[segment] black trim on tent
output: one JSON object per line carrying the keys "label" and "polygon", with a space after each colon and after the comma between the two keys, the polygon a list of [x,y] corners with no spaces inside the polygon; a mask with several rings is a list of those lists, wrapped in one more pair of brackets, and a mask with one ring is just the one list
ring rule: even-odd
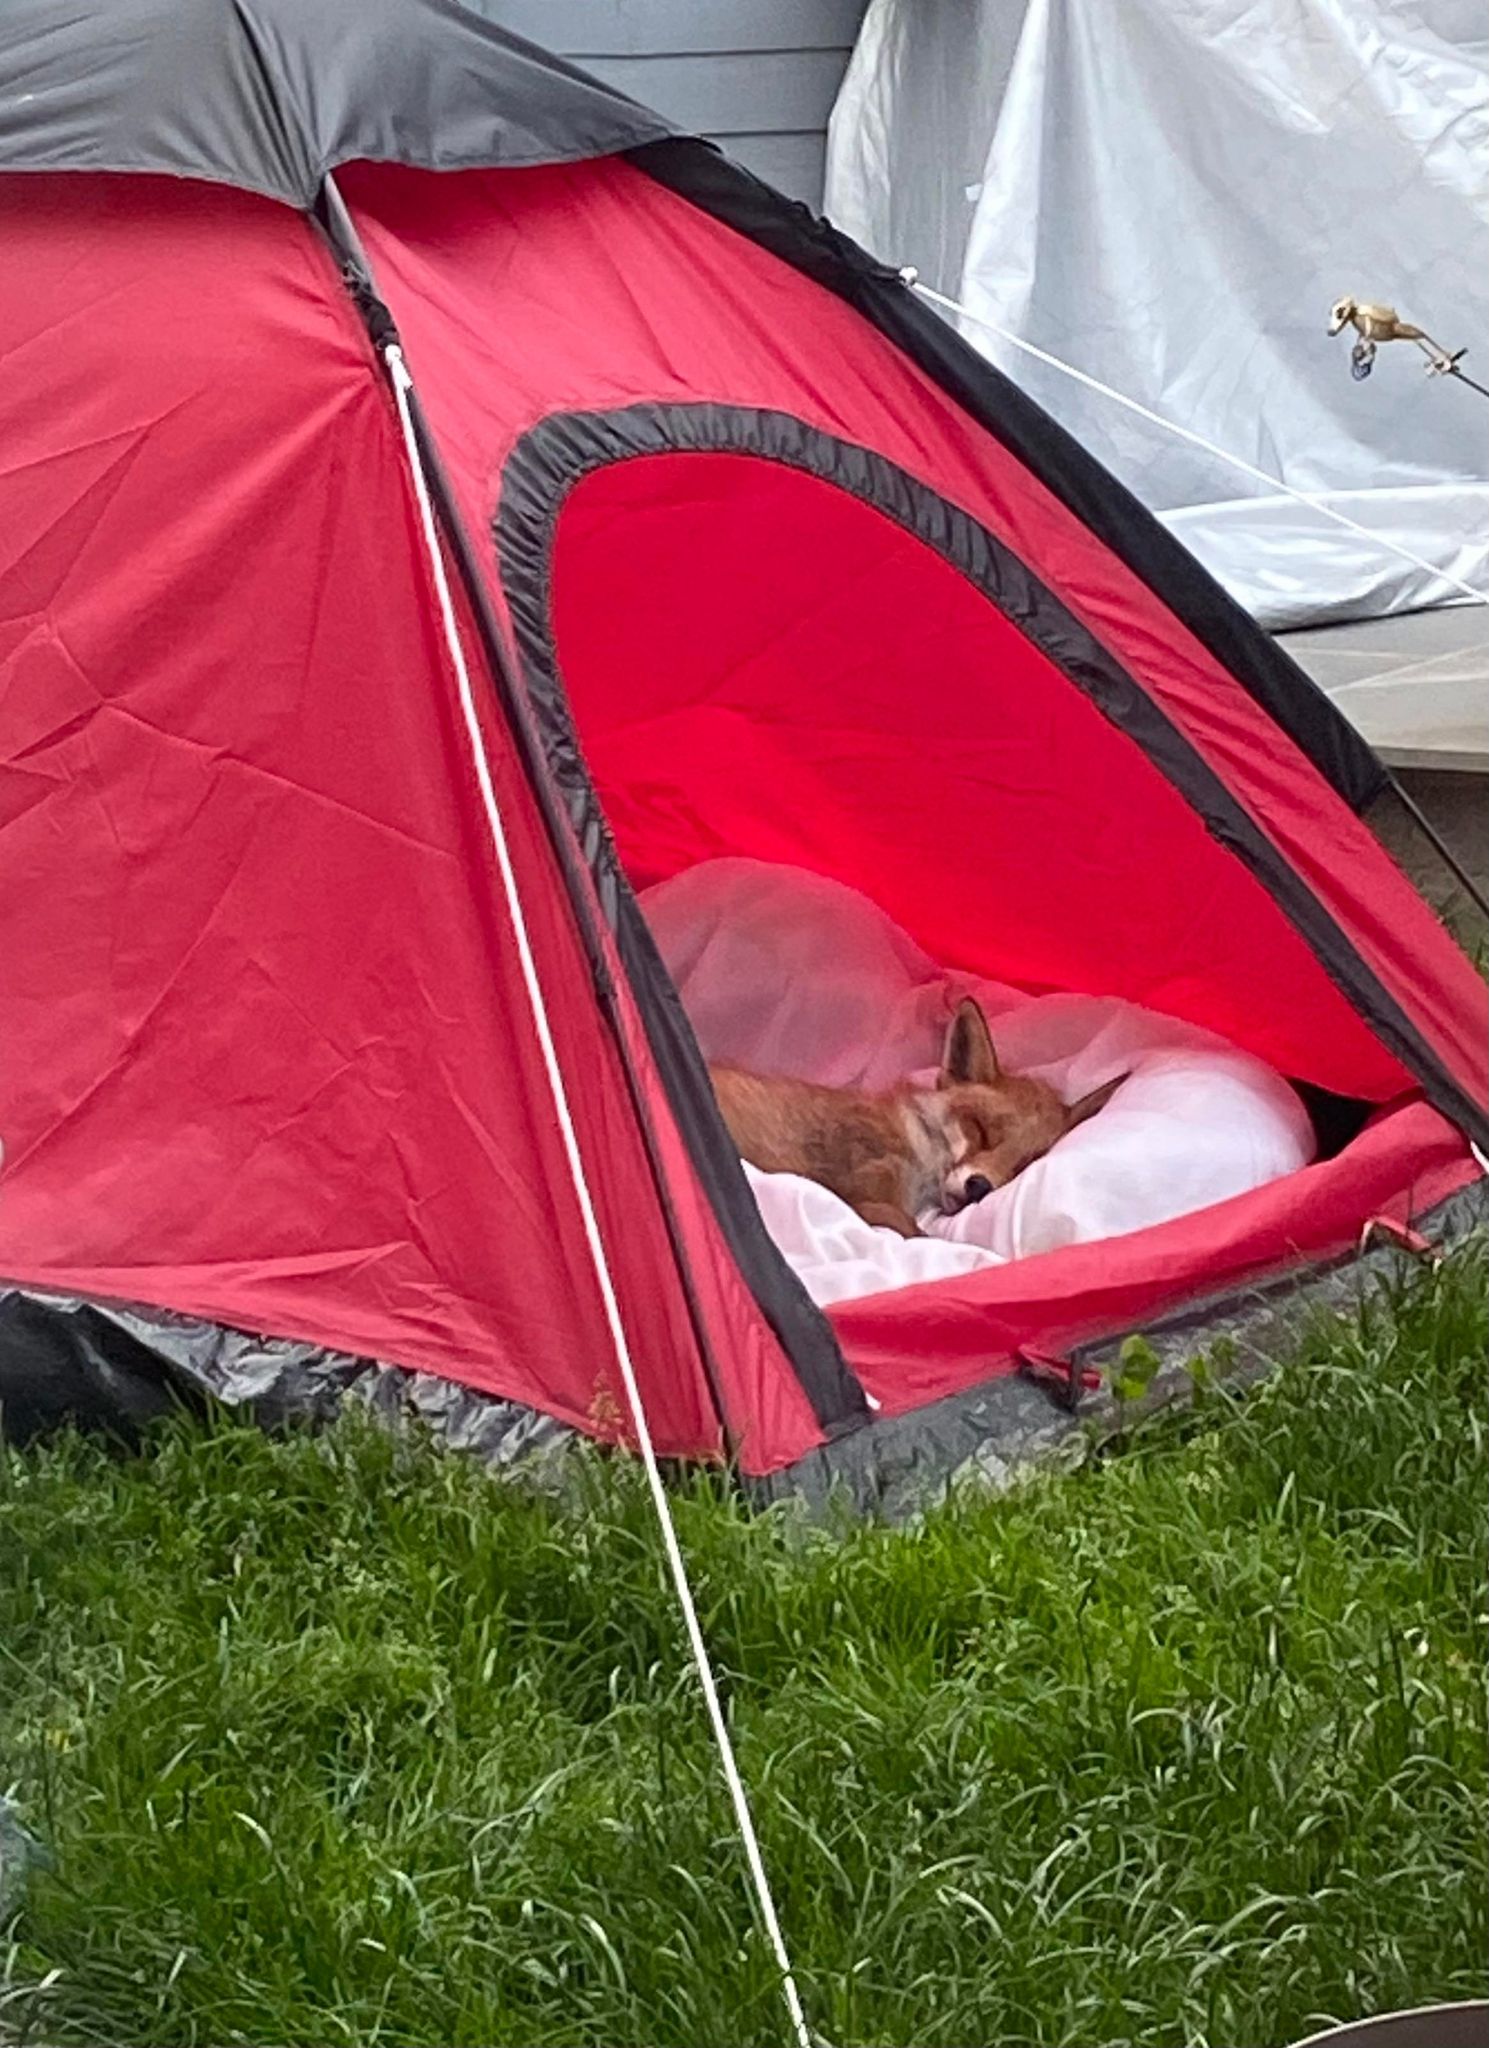
{"label": "black trim on tent", "polygon": [[[822,432],[785,413],[703,403],[635,406],[612,412],[551,415],[522,438],[506,461],[493,531],[501,573],[551,774],[562,795],[601,897],[639,941],[645,925],[626,882],[574,726],[552,637],[551,547],[567,493],[586,475],[615,462],[664,453],[732,453],[777,462],[833,484],[899,524],[960,572],[1142,751],[1199,815],[1210,833],[1260,881],[1346,998],[1421,1085],[1429,1102],[1481,1144],[1489,1143],[1489,1117],[1463,1090],[1320,902],[1197,750],[1115,657],[997,537],[886,458]],[[651,1000],[642,1006],[650,1031],[654,1013],[675,1027],[654,1047],[699,1174],[733,1209],[741,1196],[755,1209],[714,1102],[704,1063],[648,935],[639,954]]]}
{"label": "black trim on tent", "polygon": [[[713,1094],[677,994],[617,858],[597,800],[591,829],[578,835],[584,871],[611,933],[651,1051],[693,1159],[702,1174],[726,1242],[753,1297],[789,1359],[817,1422],[829,1439],[864,1424],[870,1413],[861,1387],[844,1359],[835,1334],[771,1239],[717,1113]],[[595,983],[596,994],[618,1050],[721,1426],[733,1448],[726,1404],[645,1095],[629,1051],[612,980],[592,926],[584,881],[577,874],[568,818],[554,816],[552,755],[535,734],[508,670],[453,500],[421,416],[420,437],[447,533],[475,614],[501,707],[548,829]],[[707,1134],[698,1144],[692,1135],[701,1125]]]}
{"label": "black trim on tent", "polygon": [[1362,814],[1390,784],[1389,772],[1321,689],[1132,493],[886,266],[800,202],[789,199],[700,140],[675,136],[628,151],[628,160],[681,197],[849,302],[1005,448],[1151,590],[1302,750],[1353,809]]}

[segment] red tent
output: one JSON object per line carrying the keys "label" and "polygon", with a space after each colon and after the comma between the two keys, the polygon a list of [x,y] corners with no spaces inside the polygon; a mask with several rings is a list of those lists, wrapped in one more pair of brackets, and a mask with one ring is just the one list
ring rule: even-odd
{"label": "red tent", "polygon": [[[1416,1223],[1481,1175],[1469,1141],[1487,1142],[1485,985],[1362,822],[1384,771],[1319,693],[1111,478],[886,271],[820,221],[642,110],[443,0],[368,0],[351,25],[331,0],[85,0],[60,24],[45,0],[18,0],[0,57],[6,373],[0,392],[1,959],[0,1250],[11,1371],[35,1375],[48,1300],[124,1304],[429,1373],[604,1436],[626,1435],[614,1341],[490,831],[498,814],[607,1271],[659,1450],[777,1474],[838,1439],[875,1437],[1001,1374],[1348,1253],[1374,1218]],[[817,1312],[766,1238],[633,891],[725,852],[796,863],[868,893],[938,961],[1030,988],[1108,991],[1219,1029],[1334,1105],[1341,1141],[1291,1179],[1158,1229]],[[465,718],[388,367],[390,342],[404,355],[473,707]]]}

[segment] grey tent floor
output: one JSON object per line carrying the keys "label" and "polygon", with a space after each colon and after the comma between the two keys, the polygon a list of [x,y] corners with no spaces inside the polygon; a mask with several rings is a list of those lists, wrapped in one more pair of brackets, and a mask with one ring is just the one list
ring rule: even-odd
{"label": "grey tent floor", "polygon": [[[1310,1317],[1351,1313],[1373,1281],[1401,1270],[1410,1257],[1388,1243],[1328,1267],[1275,1277],[1190,1306],[1145,1329],[1153,1375],[1141,1399],[1123,1406],[1109,1391],[1123,1340],[1089,1345],[1074,1355],[1101,1383],[1070,1407],[1042,1382],[1007,1374],[902,1416],[872,1423],[743,1491],[760,1505],[791,1500],[811,1513],[850,1512],[903,1523],[958,1488],[999,1491],[1039,1466],[1078,1461],[1145,1412],[1187,1400],[1194,1390],[1193,1360],[1203,1353],[1216,1380],[1243,1386],[1263,1377],[1294,1348]],[[565,1494],[594,1450],[575,1431],[520,1404],[487,1397],[438,1378],[285,1340],[264,1339],[162,1312],[12,1291],[0,1294],[0,1393],[18,1394],[25,1383],[70,1387],[70,1398],[37,1426],[52,1427],[66,1415],[129,1434],[180,1399],[220,1401],[269,1427],[328,1423],[344,1405],[369,1411],[394,1429],[412,1425],[543,1492]],[[1489,1222],[1489,1180],[1478,1180],[1420,1223],[1434,1244],[1446,1247]]]}

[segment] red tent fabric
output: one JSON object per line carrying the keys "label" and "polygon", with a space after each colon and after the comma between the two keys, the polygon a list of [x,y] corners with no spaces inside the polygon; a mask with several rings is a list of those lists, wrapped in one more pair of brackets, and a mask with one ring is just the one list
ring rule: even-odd
{"label": "red tent fabric", "polygon": [[[1355,814],[1349,779],[1371,771],[1301,684],[1296,708],[1212,587],[1173,576],[1134,508],[1131,546],[1092,507],[1124,503],[943,336],[911,351],[893,332],[898,287],[753,186],[686,163],[576,152],[585,161],[463,170],[351,161],[321,218],[221,179],[31,169],[0,180],[7,291],[0,544],[0,1034],[0,1274],[15,1288],[131,1302],[431,1372],[613,1439],[629,1433],[614,1357],[499,886],[378,341],[397,330],[418,392],[484,736],[602,1237],[658,1450],[773,1473],[881,1415],[905,1414],[1019,1364],[1351,1247],[1371,1217],[1419,1215],[1473,1179],[1489,1049],[1484,984]],[[1164,1228],[816,1313],[765,1239],[631,892],[722,852],[793,862],[865,891],[939,961],[1029,987],[1114,992],[1212,1027],[1356,1110],[1357,1136],[1299,1176]],[[984,379],[998,432],[964,398],[962,378]]]}

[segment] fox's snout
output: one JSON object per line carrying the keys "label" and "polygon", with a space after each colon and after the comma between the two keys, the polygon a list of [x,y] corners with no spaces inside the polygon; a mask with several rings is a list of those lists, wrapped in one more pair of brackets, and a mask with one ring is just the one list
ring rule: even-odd
{"label": "fox's snout", "polygon": [[949,1216],[986,1198],[1048,1152],[1068,1132],[1101,1109],[1127,1076],[1119,1076],[1069,1106],[1045,1083],[1028,1076],[1006,1075],[1001,1069],[986,1020],[975,1000],[963,999],[948,1032],[938,1090],[951,1158],[940,1180],[940,1207]]}
{"label": "fox's snout", "polygon": [[940,1198],[940,1206],[944,1214],[950,1216],[985,1199],[1000,1183],[1000,1177],[983,1170],[980,1164],[964,1161],[952,1166],[943,1176]]}
{"label": "fox's snout", "polygon": [[965,1153],[943,1173],[938,1202],[943,1214],[951,1216],[980,1202],[1013,1180],[1022,1169],[1047,1152],[1062,1133],[1063,1124],[1052,1119],[1034,1130],[1025,1129],[1020,1139],[1005,1141],[982,1153]]}

